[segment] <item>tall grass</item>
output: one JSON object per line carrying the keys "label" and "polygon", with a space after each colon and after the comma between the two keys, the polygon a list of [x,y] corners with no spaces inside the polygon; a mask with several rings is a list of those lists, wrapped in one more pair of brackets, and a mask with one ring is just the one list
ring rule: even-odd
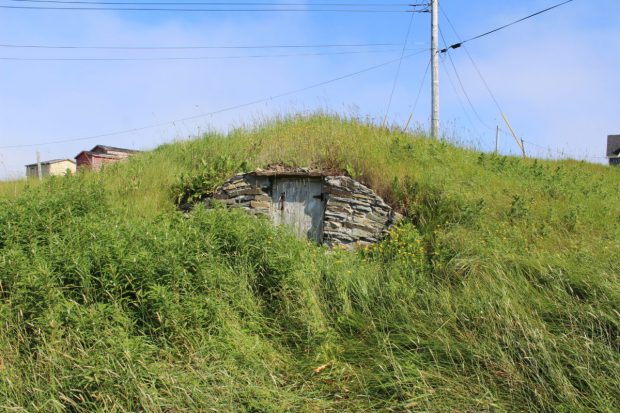
{"label": "tall grass", "polygon": [[35,186],[40,182],[35,179],[18,179],[14,180],[2,181],[0,183],[0,199],[12,199],[17,197],[23,192],[30,187]]}
{"label": "tall grass", "polygon": [[[297,411],[526,412],[615,412],[620,410],[620,291],[616,259],[620,254],[620,205],[616,191],[620,171],[580,162],[527,160],[483,154],[394,130],[380,129],[355,120],[320,115],[276,120],[224,136],[213,134],[198,139],[164,146],[98,173],[51,179],[9,195],[0,206],[0,409],[8,411],[81,412]],[[369,184],[408,217],[384,242],[358,253],[331,251],[293,237],[287,230],[236,211],[196,209],[186,216],[174,207],[180,190],[205,191],[232,173],[275,162],[322,166],[345,171]]]}

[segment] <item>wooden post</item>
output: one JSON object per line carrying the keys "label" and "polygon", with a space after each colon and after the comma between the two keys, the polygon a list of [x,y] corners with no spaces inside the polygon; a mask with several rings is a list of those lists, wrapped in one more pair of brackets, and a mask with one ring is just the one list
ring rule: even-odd
{"label": "wooden post", "polygon": [[495,146],[495,154],[498,154],[499,146],[499,134],[500,132],[499,125],[497,125],[496,128]]}
{"label": "wooden post", "polygon": [[39,151],[36,152],[37,166],[37,175],[39,180],[42,180],[42,173],[41,166],[40,155]]}
{"label": "wooden post", "polygon": [[508,120],[504,113],[502,112],[501,114],[512,135],[520,149],[521,149],[523,158],[526,158],[526,153],[525,151],[523,139],[519,138],[512,127],[508,121]]}

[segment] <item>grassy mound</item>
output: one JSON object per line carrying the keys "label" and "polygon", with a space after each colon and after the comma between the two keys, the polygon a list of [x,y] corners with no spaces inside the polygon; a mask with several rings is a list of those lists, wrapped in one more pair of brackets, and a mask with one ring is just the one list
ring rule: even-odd
{"label": "grassy mound", "polygon": [[[320,115],[276,120],[256,128],[166,145],[98,173],[0,186],[0,343],[0,411],[83,412],[325,411],[460,412],[501,411],[616,412],[620,410],[620,293],[617,261],[620,254],[620,204],[617,192],[620,170],[580,162],[527,160],[483,154],[417,136],[372,127],[361,122]],[[408,220],[379,245],[357,253],[332,251],[295,238],[285,230],[237,211],[196,209],[188,216],[178,212],[174,203],[206,193],[230,174],[274,162],[340,168],[368,184],[406,215]]]}

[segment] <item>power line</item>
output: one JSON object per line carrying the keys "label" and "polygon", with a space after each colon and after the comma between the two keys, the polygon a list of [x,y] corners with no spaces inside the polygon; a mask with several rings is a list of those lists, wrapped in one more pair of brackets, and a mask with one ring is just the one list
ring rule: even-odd
{"label": "power line", "polygon": [[[333,83],[384,67],[391,64],[398,62],[401,58],[388,61],[354,72],[301,88],[276,95],[236,105],[223,108],[210,112],[173,120],[144,126],[135,128],[121,130],[79,138],[63,139],[32,144],[28,144],[0,146],[0,149],[10,149],[42,146],[54,144],[82,141],[90,140],[135,132],[154,128],[167,125],[201,118],[239,109],[270,101],[299,93]],[[419,54],[429,52],[424,50],[407,55],[403,58],[408,58]]]}
{"label": "power line", "polygon": [[[455,74],[462,93],[465,97],[471,110],[479,122],[484,128],[495,131],[498,130],[503,134],[512,138],[511,134],[498,126],[496,128],[488,125],[482,118],[477,110],[465,88],[454,62],[449,52],[444,55],[448,56],[453,70]],[[448,70],[446,70],[449,82],[457,98],[463,112],[474,129],[479,133],[480,133],[469,115],[456,87]],[[444,58],[442,61],[447,68]]]}
{"label": "power line", "polygon": [[170,12],[260,12],[320,12],[343,13],[405,13],[416,12],[416,10],[405,9],[399,10],[369,9],[326,9],[282,8],[252,8],[254,9],[242,8],[234,9],[230,8],[226,9],[220,8],[171,8],[143,7],[79,7],[69,6],[65,7],[31,6],[22,6],[0,5],[0,9],[33,10],[79,11],[138,11],[159,12],[163,11]]}
{"label": "power line", "polygon": [[98,62],[117,61],[180,61],[203,60],[232,60],[255,59],[276,58],[299,57],[332,56],[343,55],[366,54],[373,54],[399,52],[398,48],[388,50],[358,51],[323,52],[311,53],[281,54],[249,55],[223,56],[201,56],[179,57],[123,57],[101,58],[95,57],[91,58],[87,57],[83,57],[72,58],[52,57],[48,58],[42,57],[0,57],[0,61],[57,61],[61,62],[68,61],[94,61]]}
{"label": "power line", "polygon": [[[522,138],[516,136],[516,134],[508,122],[503,110],[483,75],[468,50],[466,46],[463,46],[463,51],[464,49],[469,59],[490,96],[499,112],[506,123],[511,132],[511,135],[517,144],[520,148],[524,157],[526,156],[526,152],[523,143],[524,142]],[[447,14],[440,6],[440,10],[443,14],[459,41],[461,38],[456,29],[447,15]],[[481,123],[485,124],[480,118]],[[489,125],[485,127],[490,128]],[[444,50],[450,49],[449,47]]]}
{"label": "power line", "polygon": [[[486,89],[500,113],[504,113],[499,103],[487,82],[471,55],[468,51],[466,47],[463,47],[469,59]],[[460,40],[460,36],[456,30],[450,19],[444,9],[440,7],[442,13],[448,22],[456,37]],[[460,44],[466,43],[465,41],[461,41]],[[447,50],[453,47],[449,47],[443,50]]]}
{"label": "power line", "polygon": [[[486,89],[500,113],[504,113],[499,103],[490,87],[482,73],[475,62],[473,58],[466,47],[464,45],[463,49],[468,57],[479,77],[483,83]],[[460,36],[456,30],[454,25],[445,11],[441,6],[440,9],[457,38],[460,40]],[[530,141],[525,140],[521,139],[521,141],[530,145],[551,151],[554,151],[550,148],[541,146]],[[507,136],[513,137],[510,133],[503,129],[499,128],[500,132]],[[488,129],[494,129],[485,124],[481,121]],[[553,7],[558,7],[567,2],[555,6]],[[545,9],[543,12],[551,9]],[[449,57],[451,53],[447,53]],[[540,12],[536,14],[540,14]]]}
{"label": "power line", "polygon": [[129,1],[125,2],[119,1],[93,1],[71,0],[12,0],[10,1],[21,3],[76,4],[114,5],[197,5],[220,6],[306,6],[314,7],[319,6],[342,7],[414,7],[427,6],[427,4],[391,3],[311,3],[271,2],[187,2],[141,2]]}
{"label": "power line", "polygon": [[[477,110],[465,88],[457,69],[449,52],[445,54],[449,57],[449,59],[452,67],[455,74],[460,87],[472,111],[482,126],[490,130],[496,131],[496,128],[489,125],[484,121]],[[497,127],[501,133],[509,137],[514,138],[509,132],[498,126]],[[448,72],[447,71],[451,85],[453,89],[457,95],[456,89]],[[501,108],[496,101],[496,105],[501,114],[503,112]],[[465,109],[459,97],[459,102],[465,113]],[[478,74],[482,77],[481,73]],[[490,94],[492,92],[489,90]]]}
{"label": "power line", "polygon": [[7,48],[45,49],[58,49],[97,50],[180,50],[203,49],[251,49],[308,48],[348,48],[401,46],[401,43],[372,43],[366,44],[360,43],[358,44],[306,44],[298,45],[294,44],[274,45],[220,45],[208,46],[204,45],[200,46],[94,46],[58,45],[13,44],[0,44],[0,47]]}
{"label": "power line", "polygon": [[[484,122],[472,102],[466,90],[450,53],[446,53],[449,59],[451,65],[455,74],[460,87],[470,107],[477,118],[481,124],[487,128],[493,129]],[[445,46],[447,44],[442,32],[440,30],[440,35]]]}
{"label": "power line", "polygon": [[404,132],[408,129],[410,122],[413,117],[415,111],[417,107],[423,88],[423,86],[425,83],[431,63],[431,62],[430,58],[428,63],[421,82],[418,91],[412,110],[406,124],[404,128]]}
{"label": "power line", "polygon": [[[570,155],[563,151],[546,146],[543,146],[527,140],[522,141],[527,144],[547,151],[547,152],[551,152],[555,153],[559,155],[570,159],[571,157]],[[580,160],[595,159],[608,159],[608,156],[592,156],[587,155],[576,158],[572,158],[576,160],[582,159]]]}
{"label": "power line", "polygon": [[383,122],[383,126],[385,126],[390,109],[393,97],[397,83],[400,71],[402,64],[403,57],[405,53],[407,44],[413,24],[413,19],[415,15],[412,13],[411,17],[406,34],[400,58],[393,82],[391,92],[389,97],[387,106],[386,111]]}
{"label": "power line", "polygon": [[445,53],[449,49],[455,49],[460,47],[464,44],[471,41],[478,39],[496,32],[539,15],[564,5],[573,1],[574,0],[567,0],[560,3],[517,20],[494,29],[481,34],[459,42],[451,45],[441,50],[440,53]]}
{"label": "power line", "polygon": [[445,58],[440,60],[440,61],[444,66],[446,69],[445,73],[446,73],[448,79],[454,93],[458,100],[459,105],[461,108],[465,116],[471,125],[475,128],[475,126],[471,119],[458,91],[455,85],[449,70],[447,70],[448,68],[446,63],[446,59]]}

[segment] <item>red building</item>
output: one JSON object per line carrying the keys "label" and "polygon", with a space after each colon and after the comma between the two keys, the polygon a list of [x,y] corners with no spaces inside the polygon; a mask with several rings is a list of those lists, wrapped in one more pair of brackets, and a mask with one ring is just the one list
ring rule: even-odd
{"label": "red building", "polygon": [[117,162],[127,158],[138,151],[102,145],[97,145],[89,151],[81,151],[75,158],[78,171],[84,169],[98,171],[102,168],[103,165]]}

